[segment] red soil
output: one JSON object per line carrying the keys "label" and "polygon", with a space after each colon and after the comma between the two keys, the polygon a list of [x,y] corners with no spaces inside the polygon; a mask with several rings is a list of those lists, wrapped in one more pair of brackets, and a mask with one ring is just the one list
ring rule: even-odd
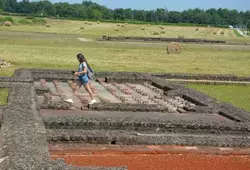
{"label": "red soil", "polygon": [[128,167],[129,170],[250,170],[250,155],[240,154],[226,154],[222,155],[209,153],[185,152],[182,153],[178,152],[174,153],[173,151],[169,152],[169,153],[132,151],[110,150],[91,150],[86,151],[74,150],[67,150],[63,149],[60,151],[51,151],[51,159],[63,158],[67,164],[78,166],[96,166],[115,167],[119,166]]}

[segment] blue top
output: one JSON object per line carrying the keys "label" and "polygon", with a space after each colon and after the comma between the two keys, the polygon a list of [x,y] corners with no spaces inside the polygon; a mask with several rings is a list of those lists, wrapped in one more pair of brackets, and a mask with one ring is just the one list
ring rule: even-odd
{"label": "blue top", "polygon": [[[83,63],[80,63],[78,68],[78,72],[82,72],[86,66],[87,69],[87,65],[86,62],[81,62]],[[87,73],[82,73],[84,74],[80,74],[79,77],[82,77],[87,76]]]}

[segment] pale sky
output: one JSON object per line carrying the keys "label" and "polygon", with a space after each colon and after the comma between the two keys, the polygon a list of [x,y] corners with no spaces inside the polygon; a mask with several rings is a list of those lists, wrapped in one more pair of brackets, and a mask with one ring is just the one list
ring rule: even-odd
{"label": "pale sky", "polygon": [[[149,10],[159,8],[167,8],[168,10],[175,11],[182,11],[188,9],[199,8],[203,9],[216,8],[221,8],[236,9],[240,11],[245,11],[250,10],[250,0],[91,0],[112,9],[119,8],[123,8],[142,9]],[[80,3],[83,1],[81,0],[51,0],[51,2],[63,2],[76,3]]]}

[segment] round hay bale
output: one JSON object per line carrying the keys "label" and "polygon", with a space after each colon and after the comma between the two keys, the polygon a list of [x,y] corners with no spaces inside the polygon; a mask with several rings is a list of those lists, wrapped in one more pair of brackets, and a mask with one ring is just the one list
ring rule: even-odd
{"label": "round hay bale", "polygon": [[97,24],[101,24],[101,22],[99,21],[97,21]]}
{"label": "round hay bale", "polygon": [[148,28],[150,25],[151,24],[147,24]]}
{"label": "round hay bale", "polygon": [[118,27],[120,27],[120,24],[117,24]]}
{"label": "round hay bale", "polygon": [[121,25],[121,27],[125,27],[125,25]]}
{"label": "round hay bale", "polygon": [[145,30],[144,26],[143,28],[142,26],[141,30]]}
{"label": "round hay bale", "polygon": [[115,31],[119,32],[119,29],[117,28],[116,27]]}
{"label": "round hay bale", "polygon": [[219,33],[222,35],[224,35],[225,34],[224,30]]}
{"label": "round hay bale", "polygon": [[2,68],[10,66],[11,64],[6,61],[2,59],[0,59],[0,68]]}
{"label": "round hay bale", "polygon": [[196,32],[199,31],[199,28],[196,28],[195,30]]}
{"label": "round hay bale", "polygon": [[85,20],[85,24],[88,24],[87,20],[86,22]]}
{"label": "round hay bale", "polygon": [[5,21],[4,24],[4,26],[10,26],[8,27],[12,26],[12,22],[8,21]]}
{"label": "round hay bale", "polygon": [[92,25],[92,23],[88,23],[88,25]]}
{"label": "round hay bale", "polygon": [[164,26],[160,25],[159,28],[163,30],[164,28]]}
{"label": "round hay bale", "polygon": [[153,32],[153,35],[160,35],[160,33],[158,32]]}
{"label": "round hay bale", "polygon": [[180,54],[182,50],[182,46],[178,43],[173,42],[173,43],[168,44],[167,49],[167,53],[170,54]]}
{"label": "round hay bale", "polygon": [[178,39],[184,39],[186,37],[179,35],[178,34]]}
{"label": "round hay bale", "polygon": [[51,25],[49,24],[47,24],[46,27],[51,27]]}
{"label": "round hay bale", "polygon": [[84,30],[86,28],[84,27],[80,27],[80,30]]}
{"label": "round hay bale", "polygon": [[159,32],[162,34],[163,34],[167,33],[164,31]]}
{"label": "round hay bale", "polygon": [[217,31],[215,31],[214,30],[213,35],[216,35],[217,33]]}

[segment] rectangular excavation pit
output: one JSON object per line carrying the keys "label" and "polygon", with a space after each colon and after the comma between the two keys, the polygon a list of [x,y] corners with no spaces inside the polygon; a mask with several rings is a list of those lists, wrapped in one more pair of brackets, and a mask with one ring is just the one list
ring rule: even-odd
{"label": "rectangular excavation pit", "polygon": [[[139,83],[133,83],[125,82],[127,83],[115,82],[106,82],[102,79],[97,79],[97,81],[91,83],[92,90],[96,93],[97,99],[97,104],[89,107],[88,108],[92,110],[96,110],[100,111],[104,110],[119,111],[133,111],[137,112],[144,111],[159,112],[182,113],[186,113],[189,111],[185,108],[190,108],[190,110],[195,109],[195,104],[187,101],[180,97],[169,97],[165,95],[163,89],[160,89],[147,82]],[[73,98],[73,92],[75,87],[72,81],[67,82],[54,80],[52,82],[41,79],[40,81],[34,83],[38,97],[39,101],[40,108],[45,109],[61,109],[82,108],[87,109],[87,105],[88,101],[92,99],[90,97],[84,88],[79,89],[79,95],[75,98],[76,102],[72,107],[65,103],[63,99]],[[62,99],[58,101],[53,100],[59,97]],[[43,104],[43,102],[49,102],[49,106],[47,103]],[[56,106],[52,106],[54,101]]]}

